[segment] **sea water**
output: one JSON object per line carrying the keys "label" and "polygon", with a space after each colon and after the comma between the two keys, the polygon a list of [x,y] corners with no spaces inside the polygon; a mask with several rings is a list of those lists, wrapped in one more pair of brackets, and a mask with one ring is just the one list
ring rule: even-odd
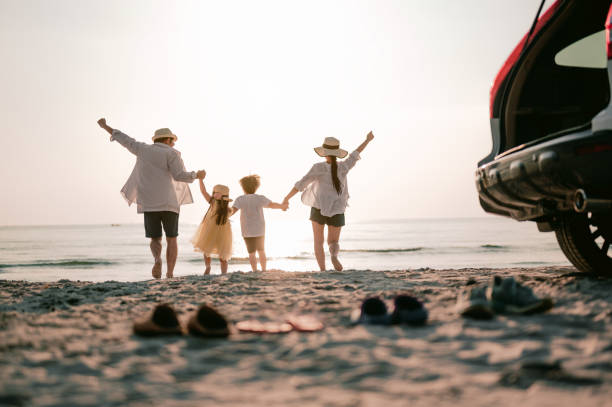
{"label": "sea water", "polygon": [[[345,269],[378,270],[429,268],[484,268],[570,265],[557,245],[554,233],[540,233],[533,222],[517,222],[506,218],[486,217],[465,219],[416,219],[351,222],[341,230],[341,258]],[[55,281],[61,279],[99,281],[113,280],[135,281],[151,279],[152,258],[142,224],[116,225],[22,226],[0,227],[0,279],[39,281]],[[268,268],[289,271],[308,271],[319,270],[314,255],[311,225],[309,221],[268,222],[266,233],[266,251],[268,258]],[[202,274],[204,270],[202,255],[194,251],[189,240],[198,225],[192,224],[180,224],[179,253],[174,276]],[[233,220],[234,242],[234,255],[229,265],[229,272],[250,271],[247,252],[241,237],[239,223]],[[219,274],[219,262],[213,261],[213,274]],[[327,261],[328,268],[332,267],[328,256]]]}

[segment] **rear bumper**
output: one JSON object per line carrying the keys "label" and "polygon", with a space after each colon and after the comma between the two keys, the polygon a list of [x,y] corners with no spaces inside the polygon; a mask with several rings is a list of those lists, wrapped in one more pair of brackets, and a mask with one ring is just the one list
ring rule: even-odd
{"label": "rear bumper", "polygon": [[511,217],[518,220],[537,220],[564,212],[573,210],[574,195],[577,189],[584,189],[589,196],[600,199],[612,199],[612,131],[608,130],[594,133],[590,129],[566,135],[505,155],[479,167],[476,172],[476,185],[481,206],[487,212]]}

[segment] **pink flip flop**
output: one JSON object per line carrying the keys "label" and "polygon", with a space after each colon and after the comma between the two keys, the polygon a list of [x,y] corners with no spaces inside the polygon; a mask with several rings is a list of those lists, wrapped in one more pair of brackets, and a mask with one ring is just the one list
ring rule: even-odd
{"label": "pink flip flop", "polygon": [[242,332],[263,334],[266,333],[275,334],[286,333],[290,332],[294,328],[289,323],[283,322],[276,322],[270,321],[264,322],[257,320],[244,320],[246,321],[241,321],[236,324],[237,329]]}
{"label": "pink flip flop", "polygon": [[313,332],[322,330],[324,327],[323,323],[313,315],[290,315],[285,321],[292,326],[295,331],[302,332]]}

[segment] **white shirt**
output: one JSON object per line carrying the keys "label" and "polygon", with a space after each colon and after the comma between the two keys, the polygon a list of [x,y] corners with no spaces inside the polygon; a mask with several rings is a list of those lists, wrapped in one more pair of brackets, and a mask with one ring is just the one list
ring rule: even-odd
{"label": "white shirt", "polygon": [[337,162],[338,169],[337,173],[341,186],[341,192],[339,195],[333,185],[331,175],[331,164],[324,162],[314,164],[309,172],[299,181],[295,185],[296,190],[303,191],[301,198],[304,204],[319,209],[322,215],[329,217],[344,213],[346,209],[349,196],[347,181],[347,173],[352,168],[360,158],[360,153],[356,150],[349,155],[347,159]]}
{"label": "white shirt", "polygon": [[139,142],[116,129],[112,133],[111,140],[118,142],[137,157],[136,163],[130,176],[120,192],[130,205],[136,201],[138,213],[157,211],[171,211],[179,214],[180,205],[194,203],[189,187],[186,183],[191,183],[196,177],[196,172],[186,172],[184,164],[181,158],[180,152],[166,144],[162,143],[148,144]]}
{"label": "white shirt", "polygon": [[273,202],[263,195],[251,194],[246,194],[236,198],[234,202],[233,207],[241,210],[240,218],[242,234],[243,237],[256,237],[265,235],[265,221],[263,212],[263,208]]}

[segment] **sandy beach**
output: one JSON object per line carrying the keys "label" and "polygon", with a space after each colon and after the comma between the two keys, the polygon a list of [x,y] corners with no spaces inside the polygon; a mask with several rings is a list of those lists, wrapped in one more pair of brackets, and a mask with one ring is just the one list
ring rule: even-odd
{"label": "sandy beach", "polygon": [[[367,271],[311,273],[268,272],[264,273],[232,273],[222,276],[193,276],[160,281],[92,283],[66,280],[49,283],[0,280],[0,406],[193,406],[197,405],[416,406],[462,405],[469,406],[605,406],[612,398],[612,281],[576,273],[574,268],[553,268]],[[132,334],[132,320],[146,315],[160,302],[171,302],[175,307],[183,324],[202,302],[214,305],[232,323],[249,319],[281,321],[291,314],[315,314],[326,326],[320,332],[259,335],[235,332],[227,339],[204,339],[187,335],[182,337],[141,338]],[[526,316],[498,316],[489,322],[460,318],[455,308],[457,295],[470,279],[486,284],[494,275],[513,276],[541,296],[551,296],[555,302],[554,308],[545,314]],[[395,326],[350,326],[350,315],[366,296],[379,295],[391,307],[396,293],[410,293],[422,300],[429,311],[429,323],[423,327]]]}

